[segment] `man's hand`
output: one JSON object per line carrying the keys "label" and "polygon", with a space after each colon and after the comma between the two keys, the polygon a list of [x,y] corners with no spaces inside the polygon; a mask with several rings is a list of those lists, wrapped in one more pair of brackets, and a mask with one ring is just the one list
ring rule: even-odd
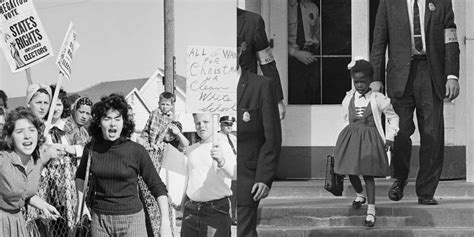
{"label": "man's hand", "polygon": [[451,101],[455,99],[459,94],[460,88],[458,80],[454,79],[448,79],[446,83],[446,94],[445,96]]}
{"label": "man's hand", "polygon": [[278,107],[280,116],[280,120],[283,120],[285,118],[286,114],[286,107],[282,99],[278,104]]}
{"label": "man's hand", "polygon": [[383,87],[383,85],[381,81],[373,81],[372,83],[371,81],[370,88],[373,90],[371,91],[378,92],[382,93]]}
{"label": "man's hand", "polygon": [[384,147],[386,152],[390,150],[393,150],[394,145],[394,141],[388,140],[387,139]]}
{"label": "man's hand", "polygon": [[254,194],[254,198],[253,196],[254,201],[258,201],[267,197],[269,193],[270,189],[267,185],[261,182],[257,182],[259,183],[255,183],[252,188],[251,193]]}
{"label": "man's hand", "polygon": [[308,65],[318,60],[317,56],[312,54],[312,53],[302,50],[295,50],[295,51],[293,54],[294,57],[301,62],[307,65]]}
{"label": "man's hand", "polygon": [[211,150],[211,158],[217,162],[218,163],[218,167],[222,167],[223,166],[225,161],[223,156],[223,152],[221,146],[218,144],[214,144]]}

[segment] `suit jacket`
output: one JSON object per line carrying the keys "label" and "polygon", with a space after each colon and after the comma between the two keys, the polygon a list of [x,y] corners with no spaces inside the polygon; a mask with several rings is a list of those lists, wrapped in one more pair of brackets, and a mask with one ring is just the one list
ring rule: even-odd
{"label": "suit jacket", "polygon": [[[411,40],[410,25],[408,13],[407,4],[405,0],[381,0],[377,11],[371,55],[371,61],[374,67],[374,80],[383,81],[385,72],[385,52],[388,44],[387,83],[387,89],[389,97],[398,98],[403,95],[409,75],[411,60]],[[443,99],[445,95],[445,87],[447,75],[452,75],[459,76],[459,45],[457,42],[445,43],[445,29],[456,28],[451,0],[426,0],[425,19],[425,33],[426,53],[435,92],[439,98]]]}
{"label": "suit jacket", "polygon": [[[237,25],[238,45],[242,46],[243,42],[242,54],[239,59],[239,63],[242,68],[251,72],[257,73],[257,67],[258,61],[257,56],[257,52],[267,49],[269,45],[265,30],[265,25],[261,16],[255,13],[247,11],[237,8]],[[263,75],[271,79],[273,84],[277,101],[280,101],[284,98],[279,75],[276,65],[276,63],[273,59],[273,61],[260,65]]]}
{"label": "suit jacket", "polygon": [[242,71],[237,90],[237,162],[237,191],[237,202],[239,206],[257,206],[259,202],[254,202],[252,198],[253,196],[250,192],[253,185],[258,182],[262,182],[271,187],[276,170],[281,147],[281,128],[278,109],[273,90],[269,79],[265,77],[243,70]]}

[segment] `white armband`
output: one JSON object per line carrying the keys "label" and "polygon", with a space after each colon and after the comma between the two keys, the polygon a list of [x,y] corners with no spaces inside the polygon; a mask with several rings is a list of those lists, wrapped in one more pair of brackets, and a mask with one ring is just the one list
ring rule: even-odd
{"label": "white armband", "polygon": [[444,29],[445,38],[444,41],[445,44],[450,43],[454,43],[458,42],[457,36],[457,32],[456,28],[446,28],[448,29]]}
{"label": "white armband", "polygon": [[274,58],[270,47],[268,47],[262,50],[257,52],[257,57],[261,65],[264,65],[270,63],[274,61]]}

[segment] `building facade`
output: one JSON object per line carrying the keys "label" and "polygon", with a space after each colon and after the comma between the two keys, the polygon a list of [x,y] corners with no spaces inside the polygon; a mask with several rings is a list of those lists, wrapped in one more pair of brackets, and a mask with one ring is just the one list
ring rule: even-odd
{"label": "building facade", "polygon": [[[342,101],[344,92],[351,88],[350,77],[346,66],[353,56],[361,56],[368,59],[370,54],[371,38],[376,13],[379,0],[313,0],[319,9],[320,17],[320,49],[321,104],[287,104],[287,118],[282,122],[283,134],[283,146],[278,173],[278,177],[282,179],[310,179],[323,177],[325,170],[325,155],[331,154],[337,138],[338,132],[343,128],[342,112],[338,100]],[[474,11],[474,1],[464,0],[453,0],[453,8],[458,31],[457,32],[461,53],[460,58],[460,95],[454,102],[445,102],[445,161],[442,178],[447,179],[461,179],[465,178],[470,182],[474,182],[474,125],[472,121],[474,114],[473,94],[474,84],[471,77],[474,71],[474,27],[469,23],[474,20],[474,16],[466,13]],[[268,38],[273,44],[273,53],[278,66],[286,102],[288,102],[288,4],[297,1],[287,0],[240,0],[239,7],[261,14],[265,22]],[[413,152],[411,178],[416,175],[419,146],[419,138],[417,130],[412,138],[414,147]]]}

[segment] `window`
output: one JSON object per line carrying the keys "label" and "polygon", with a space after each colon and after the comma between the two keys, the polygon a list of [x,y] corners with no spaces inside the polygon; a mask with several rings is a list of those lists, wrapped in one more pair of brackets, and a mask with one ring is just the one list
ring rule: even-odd
{"label": "window", "polygon": [[351,89],[351,81],[347,65],[351,60],[351,1],[343,0],[303,0],[299,3],[295,0],[288,0],[288,45],[289,49],[288,66],[288,98],[289,104],[340,104],[347,91]]}

